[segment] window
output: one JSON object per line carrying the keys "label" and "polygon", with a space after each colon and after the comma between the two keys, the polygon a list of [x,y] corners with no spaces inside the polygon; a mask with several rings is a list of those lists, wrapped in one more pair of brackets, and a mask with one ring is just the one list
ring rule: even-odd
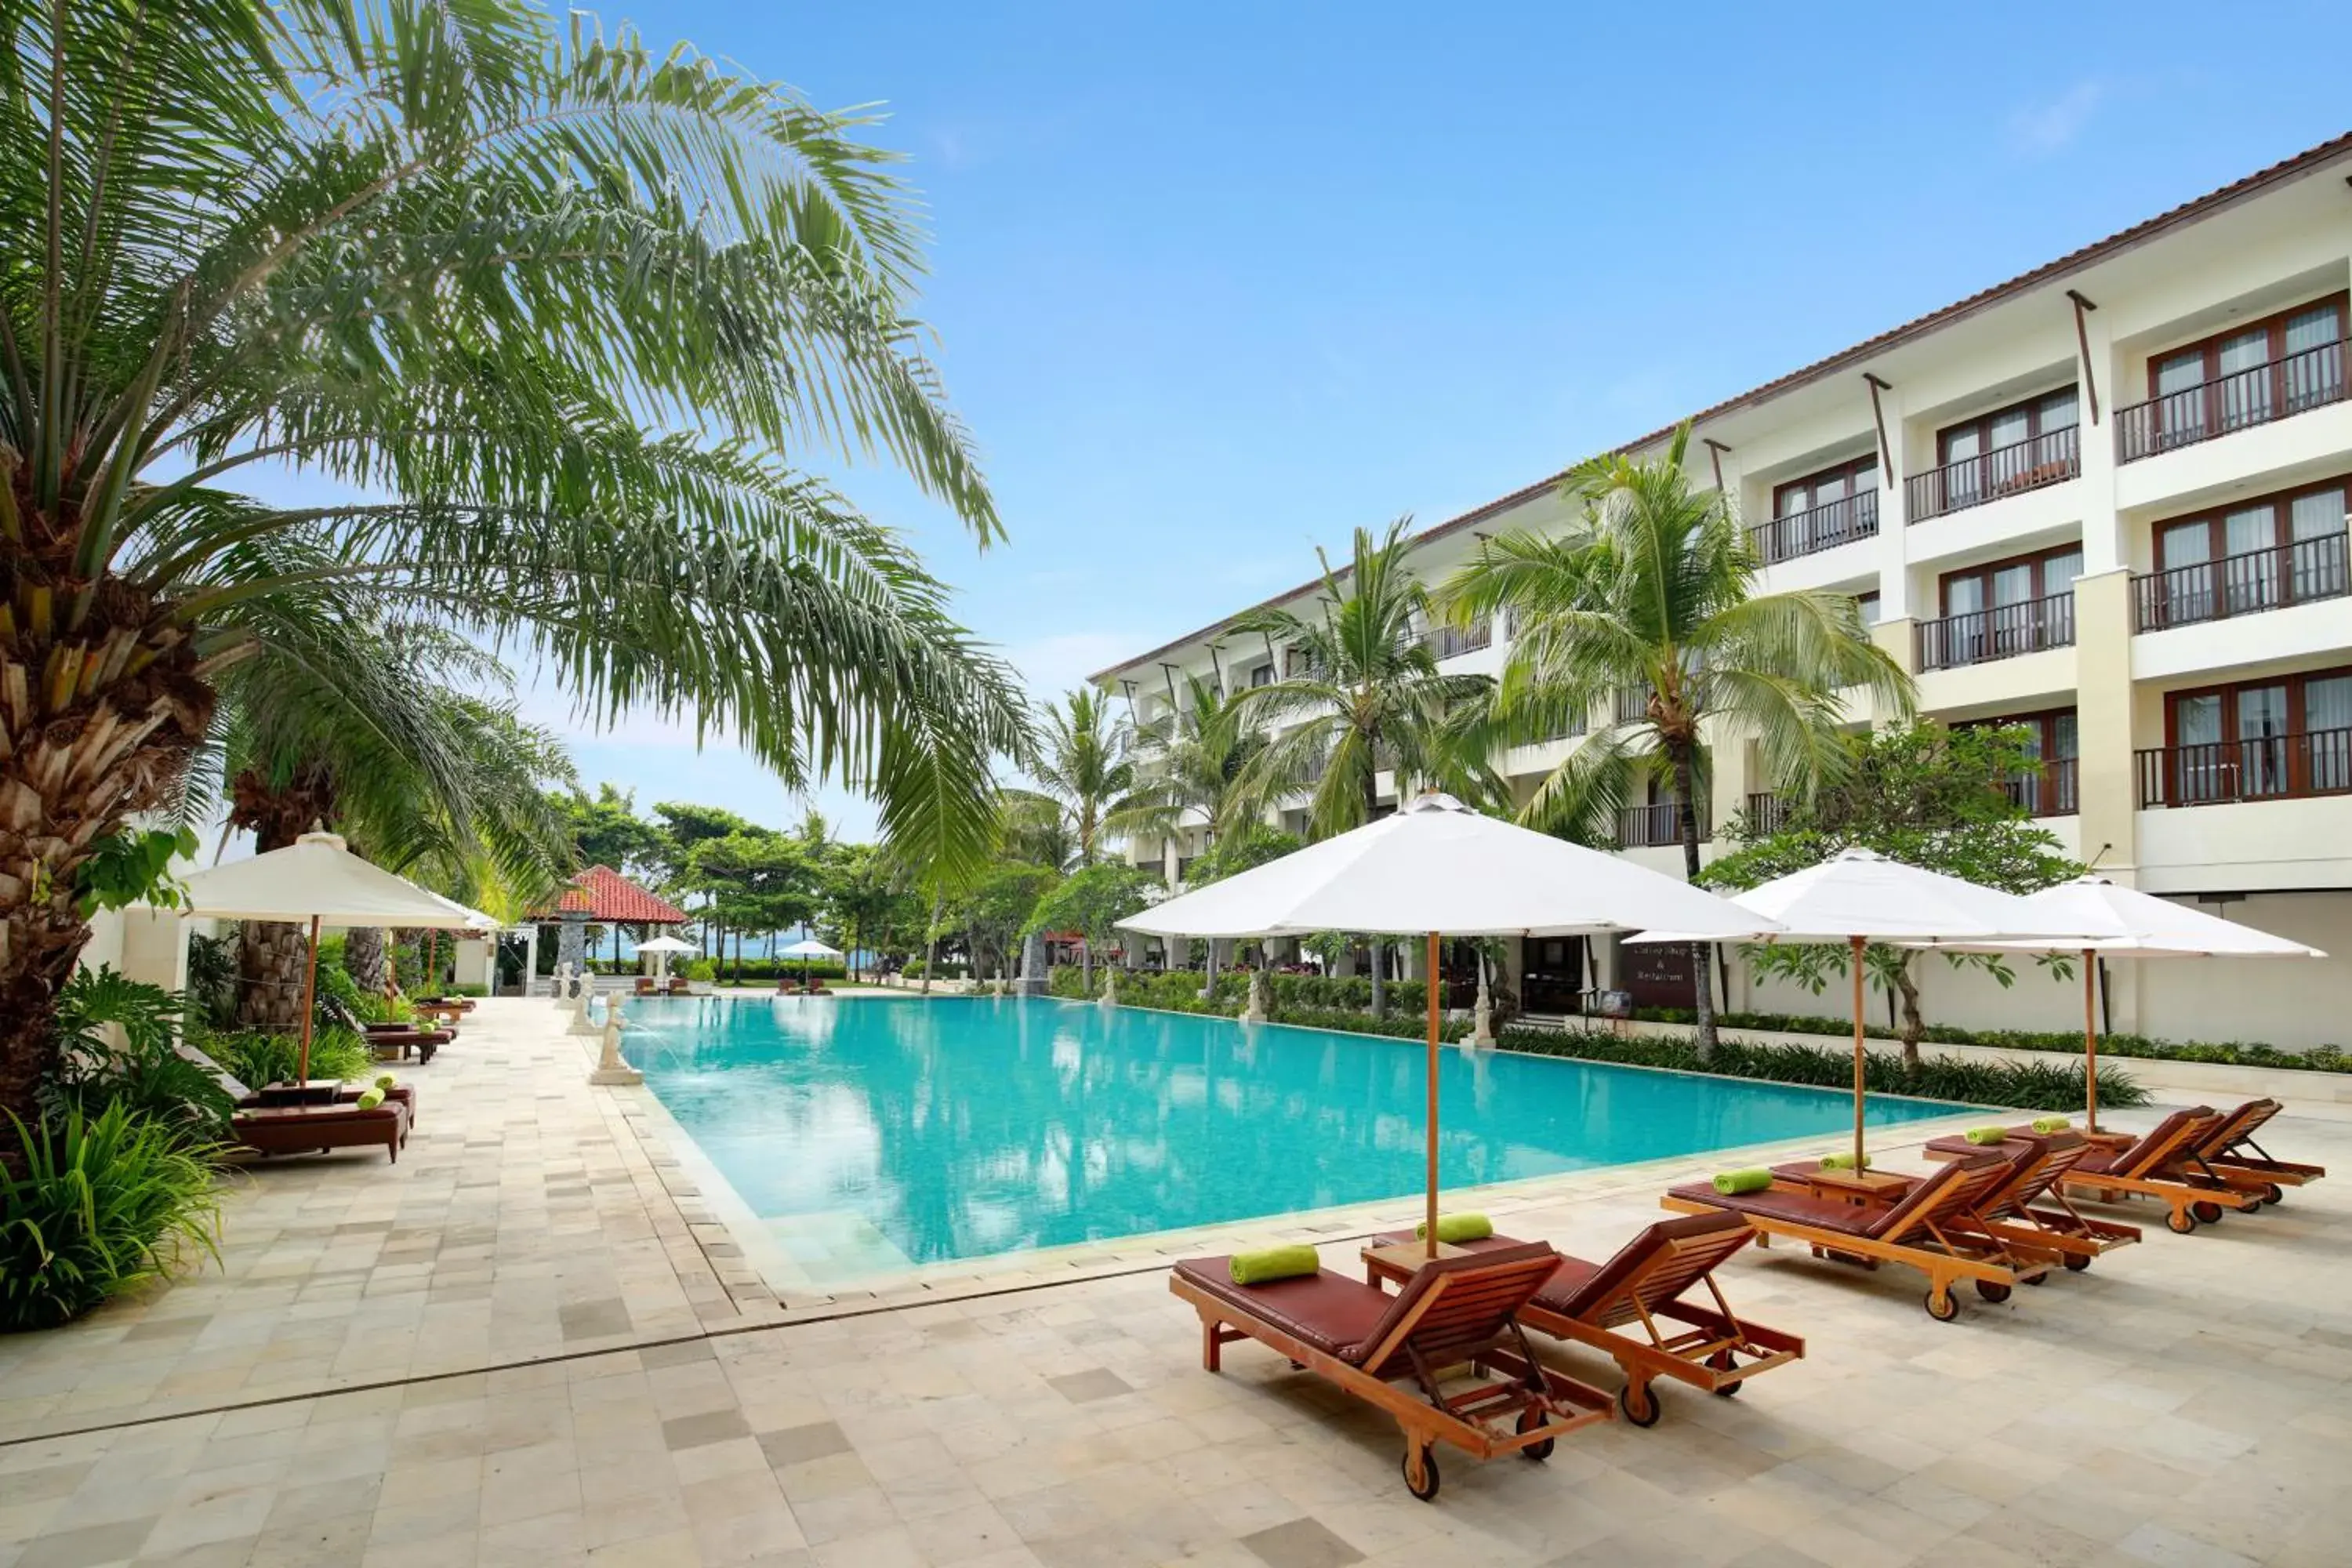
{"label": "window", "polygon": [[2047,552],[1944,574],[1940,583],[1942,619],[1922,626],[1921,668],[1951,668],[2074,643],[2072,585],[2083,568],[2080,546],[2069,545]]}
{"label": "window", "polygon": [[1273,683],[1275,677],[1275,664],[1269,660],[1256,665],[1250,671],[1248,684],[1253,689],[1265,687]]}
{"label": "window", "polygon": [[2028,736],[2027,749],[2035,760],[2033,767],[2006,781],[2011,795],[2033,816],[2071,816],[2078,812],[2078,735],[2076,709],[2063,709],[1998,718],[1953,725],[1954,730],[1997,727],[2022,728]]}
{"label": "window", "polygon": [[1856,595],[1856,604],[1864,627],[1876,626],[1881,617],[1881,597],[1879,592],[1872,591]]}
{"label": "window", "polygon": [[1827,549],[1876,532],[1879,474],[1875,455],[1864,455],[1774,488],[1771,521],[1750,530],[1759,555],[1768,563]]}
{"label": "window", "polygon": [[[2183,444],[2269,420],[2344,396],[2345,294],[2304,304],[2150,358],[2148,371],[2155,447]],[[2130,448],[2132,431],[2126,427],[2126,458],[2142,454]]]}
{"label": "window", "polygon": [[[2156,804],[2187,805],[2340,792],[2352,787],[2352,671],[2337,669],[2174,693],[2168,699],[2168,786]],[[2142,804],[2149,804],[2146,763],[2143,763]]]}
{"label": "window", "polygon": [[2352,587],[2347,579],[2346,520],[2352,483],[2340,478],[2325,484],[2233,503],[2224,510],[2159,522],[2154,528],[2158,576],[2143,580],[2138,589],[2138,630],[2190,623],[2346,595]]}
{"label": "window", "polygon": [[1937,472],[1916,477],[1932,482],[1926,489],[1913,488],[1913,517],[1933,516],[2073,477],[2078,469],[2077,429],[2079,419],[2076,390],[2069,385],[1940,429],[1937,436]]}

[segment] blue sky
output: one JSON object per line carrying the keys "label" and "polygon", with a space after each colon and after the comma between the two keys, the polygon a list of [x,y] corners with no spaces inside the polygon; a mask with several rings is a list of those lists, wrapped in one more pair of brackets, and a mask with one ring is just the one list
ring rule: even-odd
{"label": "blue sky", "polygon": [[[835,106],[887,100],[880,140],[908,153],[938,237],[922,306],[958,406],[979,437],[1013,542],[984,555],[903,481],[811,456],[877,516],[916,535],[972,625],[1047,692],[1310,574],[1314,549],[1406,512],[1431,523],[2345,131],[2347,113],[2335,7],[2276,5],[2228,12],[2237,65],[2223,58],[2210,6],[1974,6],[1964,27],[1927,8],[1690,6],[1578,16],[1571,6],[684,4],[635,15],[656,44],[682,37]],[[782,823],[801,808],[747,759],[635,723],[614,737],[576,740],[583,774],[635,788],[642,804],[683,794]],[[860,828],[869,815],[826,791],[827,812]]]}

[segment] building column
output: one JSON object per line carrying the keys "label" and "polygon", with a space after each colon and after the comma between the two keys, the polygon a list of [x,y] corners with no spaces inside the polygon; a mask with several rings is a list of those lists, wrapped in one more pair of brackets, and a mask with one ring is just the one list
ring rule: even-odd
{"label": "building column", "polygon": [[2079,831],[2082,858],[2126,886],[2136,879],[2137,771],[2134,694],[2131,669],[2133,598],[2130,572],[2120,566],[2076,580],[2074,590],[2076,640]]}
{"label": "building column", "polygon": [[[1913,616],[1912,592],[1907,565],[1907,540],[1903,487],[1908,466],[1902,394],[1900,387],[1887,387],[1878,391],[1878,417],[1884,421],[1885,453],[1882,460],[1876,554],[1881,624]],[[1870,390],[1866,384],[1860,390],[1868,413]],[[1874,443],[1879,438],[1875,423],[1872,430]]]}
{"label": "building column", "polygon": [[[2080,476],[2077,481],[2082,498],[2084,576],[2089,577],[2128,569],[2131,560],[2127,524],[2116,512],[2114,411],[2120,393],[2105,312],[2094,310],[2082,314],[2083,336],[2090,347],[2087,360],[2078,360],[2078,387]],[[2095,386],[2099,416],[2095,424],[2091,421],[2088,390]],[[2073,312],[2071,300],[2063,307]]]}

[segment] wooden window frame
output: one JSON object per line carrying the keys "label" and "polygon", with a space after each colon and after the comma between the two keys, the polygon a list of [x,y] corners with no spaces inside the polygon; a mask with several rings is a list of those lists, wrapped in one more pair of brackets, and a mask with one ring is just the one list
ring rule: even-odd
{"label": "wooden window frame", "polygon": [[[2037,802],[2056,804],[2062,795],[2053,764],[2070,761],[2079,764],[2081,746],[2079,706],[2068,706],[1956,722],[1950,727],[1955,731],[2007,727],[2032,727],[2039,733],[2038,763],[2041,778]],[[2076,752],[2062,757],[2054,750],[2058,719],[2074,718],[2076,731]],[[2066,811],[2046,810],[2034,812],[2035,816],[2072,816],[2079,813],[2079,781],[2074,806]]]}
{"label": "wooden window frame", "polygon": [[2297,302],[2265,317],[2234,324],[2208,335],[2147,355],[2144,374],[2149,401],[2167,395],[2158,391],[2160,367],[2191,353],[2201,354],[2201,372],[2197,385],[2209,385],[2221,378],[2218,359],[2222,343],[2259,329],[2269,333],[2267,363],[2275,364],[2284,358],[2285,326],[2292,317],[2323,305],[2335,306],[2338,325],[2336,342],[2352,336],[2352,290],[2340,289]]}
{"label": "wooden window frame", "polygon": [[1953,613],[1949,608],[1948,589],[1953,579],[1977,576],[1984,581],[1984,602],[1979,611],[1968,613],[1988,613],[1995,608],[1991,595],[1992,574],[2007,568],[2031,564],[2034,569],[2035,591],[2026,602],[2039,602],[2051,596],[2047,590],[2045,565],[2051,561],[2069,555],[2082,556],[2084,551],[2080,542],[1942,573],[1938,578],[1939,618],[1949,619]]}
{"label": "wooden window frame", "polygon": [[1878,617],[1870,612],[1883,608],[1882,593],[1876,589],[1853,595],[1853,598],[1866,631],[1878,624]]}
{"label": "wooden window frame", "polygon": [[[2078,382],[2067,382],[1972,417],[1939,428],[1937,433],[1937,468],[1948,468],[1956,461],[1979,461],[1994,451],[2035,441],[2056,428],[2080,428],[2082,413],[2081,389]],[[2042,405],[2061,393],[2072,393],[2075,399],[2076,418],[2070,426],[2043,427],[2041,419]],[[2021,412],[2027,416],[2027,434],[2021,440],[1996,447],[1990,444],[1992,424],[2004,416]],[[1968,458],[1955,459],[1949,452],[1949,440],[1954,435],[1969,432],[1978,436],[1978,450]]]}
{"label": "wooden window frame", "polygon": [[2224,734],[2219,742],[2197,744],[2235,745],[2248,739],[2237,734],[2237,696],[2246,690],[2284,685],[2288,696],[2288,724],[2284,735],[2309,734],[2305,713],[2305,685],[2310,681],[2352,677],[2352,664],[2311,670],[2246,679],[2238,681],[2179,689],[2165,694],[2166,751],[2177,753],[2179,746],[2178,706],[2185,700],[2207,697],[2220,698]]}
{"label": "wooden window frame", "polygon": [[[2232,514],[2267,506],[2273,512],[2274,548],[2290,541],[2292,502],[2302,498],[2333,489],[2345,492],[2348,508],[2352,506],[2352,472],[2323,480],[2247,498],[2173,517],[2156,520],[2151,525],[2151,553],[2158,574],[2181,567],[2216,563],[2226,559],[2226,519]],[[2168,539],[2174,531],[2193,523],[2203,523],[2208,531],[2208,556],[2205,562],[2173,562],[2168,559]]]}
{"label": "wooden window frame", "polygon": [[[1865,469],[1878,475],[1871,488],[1881,489],[1884,484],[1876,453],[1871,451],[1773,486],[1769,521],[1779,521],[1815,510],[1823,503],[1812,497],[1812,488],[1832,478],[1843,478],[1848,483],[1847,500],[1856,494],[1852,480]],[[1787,492],[1801,489],[1807,490],[1807,503],[1792,512],[1783,511],[1781,502]]]}

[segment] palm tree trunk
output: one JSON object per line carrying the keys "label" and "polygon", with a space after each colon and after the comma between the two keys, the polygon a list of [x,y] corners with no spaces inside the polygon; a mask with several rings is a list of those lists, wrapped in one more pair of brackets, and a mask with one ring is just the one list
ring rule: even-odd
{"label": "palm tree trunk", "polygon": [[1080,944],[1082,982],[1082,995],[1090,998],[1093,994],[1091,976],[1092,969],[1092,942],[1082,935]]}
{"label": "palm tree trunk", "polygon": [[[1673,746],[1672,756],[1678,795],[1678,823],[1687,879],[1695,884],[1701,870],[1698,820],[1695,797],[1696,772],[1690,745],[1685,742]],[[1697,1051],[1703,1062],[1712,1058],[1717,1040],[1712,983],[1712,944],[1699,943],[1691,948]]]}
{"label": "palm tree trunk", "polygon": [[1918,955],[1915,953],[1906,956],[1894,972],[1895,985],[1900,998],[1900,1023],[1898,1031],[1903,1060],[1906,1067],[1916,1068],[1919,1062],[1919,1049],[1925,1026],[1914,966]]}
{"label": "palm tree trunk", "polygon": [[245,1026],[278,1034],[293,1034],[300,1028],[302,998],[309,952],[305,927],[279,922],[245,921],[240,925],[238,1022]]}
{"label": "palm tree trunk", "polygon": [[385,982],[384,933],[381,928],[354,927],[347,931],[345,944],[345,966],[362,993],[380,994],[383,990]]}
{"label": "palm tree trunk", "polygon": [[939,924],[943,915],[943,900],[935,897],[930,921],[927,929],[927,949],[924,975],[921,990],[924,994],[929,994],[938,962],[939,942]]}

